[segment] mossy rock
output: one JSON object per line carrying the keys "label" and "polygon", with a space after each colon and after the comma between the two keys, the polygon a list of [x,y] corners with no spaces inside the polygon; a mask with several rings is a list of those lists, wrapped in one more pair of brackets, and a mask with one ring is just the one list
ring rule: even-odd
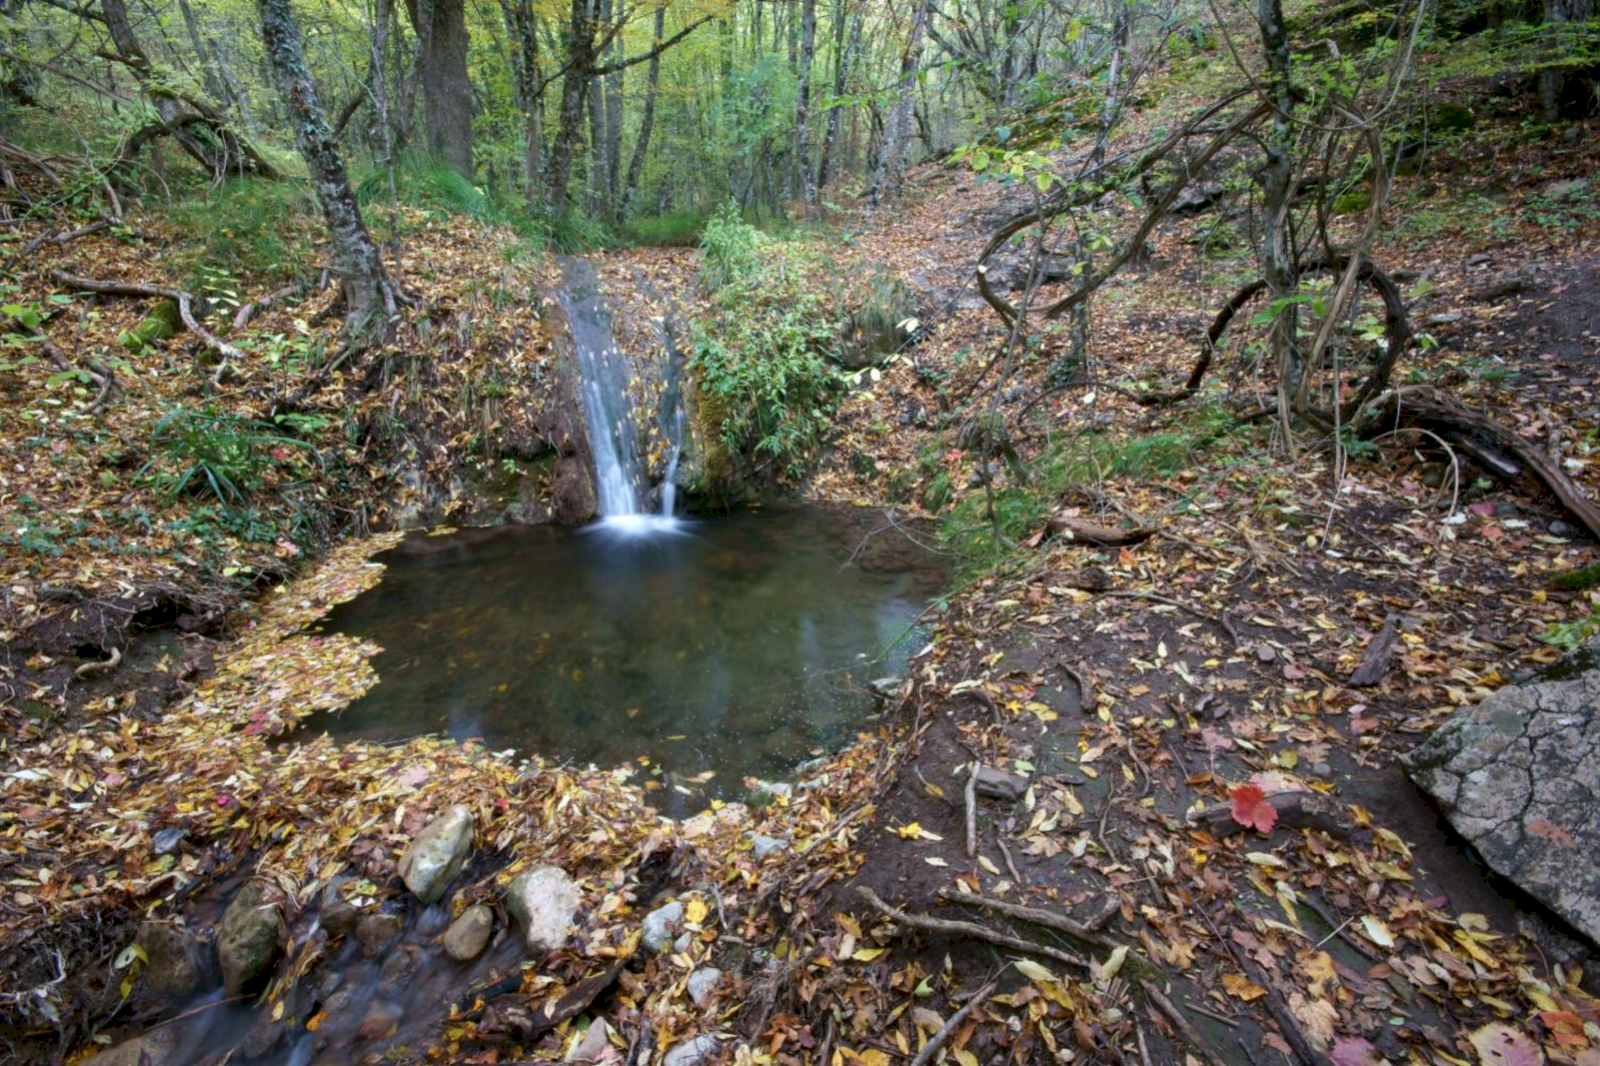
{"label": "mossy rock", "polygon": [[183,327],[177,303],[174,299],[164,298],[153,305],[146,317],[134,328],[121,334],[117,340],[130,351],[139,352],[155,344],[169,339],[181,331]]}

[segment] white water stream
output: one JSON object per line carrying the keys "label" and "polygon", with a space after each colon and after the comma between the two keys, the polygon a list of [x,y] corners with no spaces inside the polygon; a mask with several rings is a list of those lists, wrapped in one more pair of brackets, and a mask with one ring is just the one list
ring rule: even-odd
{"label": "white water stream", "polygon": [[615,343],[611,317],[593,263],[581,258],[563,258],[560,263],[564,281],[557,296],[567,316],[581,379],[581,395],[595,470],[597,500],[602,527],[631,535],[678,530],[680,523],[674,516],[676,474],[681,447],[682,411],[675,411],[670,444],[671,452],[660,494],[660,511],[650,512],[642,502],[647,498],[647,472],[635,452],[637,433],[628,395],[630,376],[627,362]]}

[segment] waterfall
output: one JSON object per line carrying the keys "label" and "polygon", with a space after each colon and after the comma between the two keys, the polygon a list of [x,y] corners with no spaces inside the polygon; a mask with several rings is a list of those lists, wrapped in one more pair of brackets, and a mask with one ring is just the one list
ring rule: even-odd
{"label": "waterfall", "polygon": [[661,512],[652,515],[644,506],[647,472],[635,452],[637,430],[628,397],[628,364],[615,342],[610,311],[604,300],[595,266],[586,259],[565,257],[558,261],[564,280],[557,296],[567,316],[581,382],[580,397],[584,410],[595,473],[597,500],[602,523],[608,528],[631,533],[674,529],[675,480],[681,443],[682,411],[677,409],[670,439],[671,453],[661,491]]}

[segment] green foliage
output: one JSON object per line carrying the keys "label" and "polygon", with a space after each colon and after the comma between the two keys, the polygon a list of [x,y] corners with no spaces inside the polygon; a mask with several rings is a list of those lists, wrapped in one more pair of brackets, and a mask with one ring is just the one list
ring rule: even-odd
{"label": "green foliage", "polygon": [[1235,427],[1233,417],[1216,405],[1196,406],[1181,423],[1168,431],[1135,437],[1079,436],[1057,443],[1028,464],[1024,477],[1015,477],[994,492],[994,522],[988,517],[986,492],[970,492],[956,504],[944,519],[943,538],[967,571],[995,565],[1006,557],[1005,545],[994,540],[995,524],[1007,542],[1016,543],[1037,531],[1065,495],[1097,487],[1105,479],[1128,478],[1139,480],[1170,477],[1192,468],[1206,448]]}
{"label": "green foliage", "polygon": [[700,244],[709,216],[696,212],[680,212],[671,214],[631,220],[623,226],[623,234],[629,242],[637,245],[671,247],[691,247]]}
{"label": "green foliage", "polygon": [[232,178],[208,197],[182,200],[171,205],[170,216],[176,227],[195,241],[184,254],[184,267],[194,274],[225,265],[232,275],[304,276],[316,268],[317,261],[310,237],[322,231],[320,219],[310,188],[301,182]]}
{"label": "green foliage", "polygon": [[240,505],[246,497],[262,488],[270,476],[283,470],[293,476],[303,475],[306,461],[319,459],[311,443],[283,434],[278,427],[211,408],[177,407],[159,420],[151,430],[150,441],[154,454],[137,472],[173,500],[184,494],[203,495],[209,492],[222,506]]}
{"label": "green foliage", "polygon": [[1538,637],[1544,643],[1569,652],[1576,650],[1578,646],[1600,633],[1600,608],[1593,608],[1588,615],[1570,622],[1555,624]]}
{"label": "green foliage", "polygon": [[1600,219],[1600,199],[1597,195],[1592,181],[1588,179],[1576,179],[1569,181],[1561,182],[1526,197],[1523,204],[1523,216],[1529,222],[1542,228],[1569,233]]}
{"label": "green foliage", "polygon": [[711,290],[719,290],[736,281],[751,285],[759,281],[763,270],[762,253],[767,241],[759,230],[743,220],[736,205],[730,200],[717,210],[705,224],[701,239],[702,260],[700,273],[702,282]]}
{"label": "green foliage", "polygon": [[786,478],[801,477],[825,441],[844,383],[830,363],[835,337],[821,293],[809,280],[803,254],[793,245],[772,242],[741,220],[730,205],[708,221],[703,240],[702,275],[714,280],[715,297],[710,317],[691,323],[691,359],[704,429],[714,435],[721,454],[707,459],[712,476],[771,473]]}

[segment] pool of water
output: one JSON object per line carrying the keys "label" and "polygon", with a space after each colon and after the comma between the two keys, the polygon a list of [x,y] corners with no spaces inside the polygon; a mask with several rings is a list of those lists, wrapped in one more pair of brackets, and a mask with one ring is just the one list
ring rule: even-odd
{"label": "pool of water", "polygon": [[805,758],[847,742],[874,708],[867,682],[902,670],[924,636],[912,627],[945,578],[939,561],[874,511],[807,506],[757,511],[683,522],[673,531],[633,537],[602,528],[512,527],[413,537],[379,559],[389,567],[379,586],[334,611],[326,628],[371,639],[385,649],[374,660],[380,683],[356,704],[308,724],[338,736],[393,740],[432,732],[602,768],[632,763],[665,799],[687,791],[734,795],[748,776],[780,777]]}

